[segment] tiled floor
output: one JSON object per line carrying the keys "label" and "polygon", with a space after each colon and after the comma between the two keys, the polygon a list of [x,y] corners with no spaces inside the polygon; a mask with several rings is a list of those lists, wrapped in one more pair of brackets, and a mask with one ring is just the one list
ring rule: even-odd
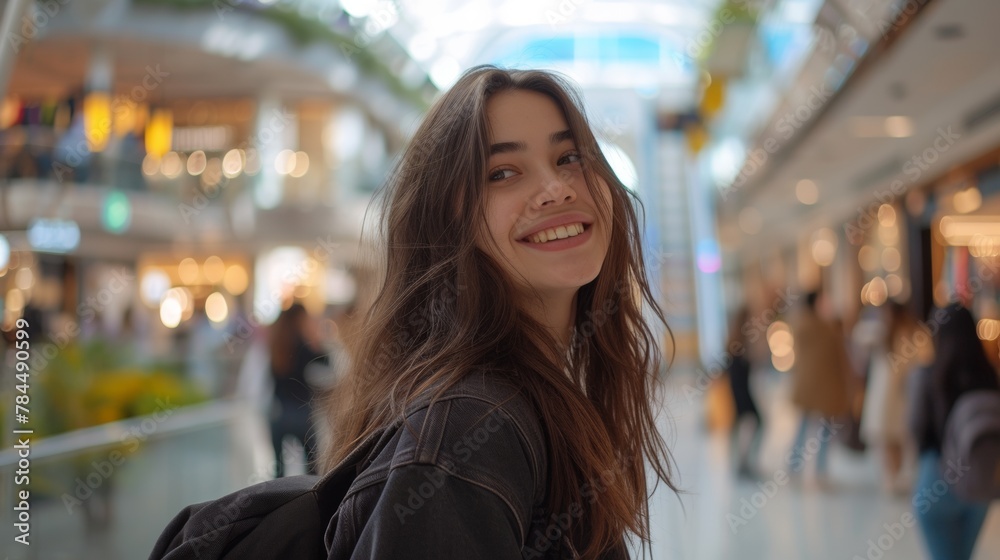
{"label": "tiled floor", "polygon": [[[895,537],[883,527],[899,523],[903,514],[910,509],[909,499],[888,499],[878,490],[876,461],[872,454],[856,456],[835,445],[830,454],[833,489],[822,490],[810,480],[784,482],[777,475],[796,426],[796,415],[787,405],[780,374],[758,375],[756,389],[768,421],[758,482],[743,482],[730,475],[727,435],[709,433],[702,428],[703,409],[700,402],[688,403],[683,388],[691,379],[676,374],[670,382],[669,407],[664,423],[679,469],[679,482],[687,492],[679,497],[660,490],[650,503],[653,529],[652,557],[658,560],[676,559],[713,560],[729,559],[822,560],[911,560],[925,557],[917,528],[906,528]],[[6,560],[36,559],[53,560],[71,559],[126,560],[146,558],[161,528],[186,504],[214,498],[261,479],[267,471],[271,454],[263,419],[245,413],[230,425],[218,425],[145,443],[107,479],[112,487],[114,521],[105,532],[88,527],[80,506],[68,508],[60,498],[32,502],[32,546],[14,545],[9,516],[0,519],[0,540]],[[980,560],[1000,558],[1000,508],[993,508],[980,538],[976,558]],[[51,468],[38,463],[38,485],[46,478],[57,480]],[[886,550],[877,549],[880,538]]]}

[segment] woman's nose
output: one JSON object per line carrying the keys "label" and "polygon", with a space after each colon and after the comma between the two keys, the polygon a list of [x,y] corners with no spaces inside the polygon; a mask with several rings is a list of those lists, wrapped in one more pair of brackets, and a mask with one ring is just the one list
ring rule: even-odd
{"label": "woman's nose", "polygon": [[538,207],[554,205],[571,202],[576,198],[574,187],[572,184],[573,177],[571,173],[561,170],[548,171],[543,177],[540,190],[535,196],[535,203]]}

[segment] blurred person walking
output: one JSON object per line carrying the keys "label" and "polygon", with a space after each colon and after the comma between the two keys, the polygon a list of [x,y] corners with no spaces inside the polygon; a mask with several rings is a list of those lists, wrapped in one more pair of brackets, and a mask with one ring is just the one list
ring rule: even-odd
{"label": "blurred person walking", "polygon": [[[972,557],[975,544],[989,508],[989,502],[970,502],[958,496],[951,486],[959,481],[951,471],[955,465],[942,465],[941,459],[947,421],[959,398],[974,390],[1000,390],[997,373],[989,361],[977,334],[976,324],[970,310],[954,302],[934,316],[940,318],[938,330],[934,335],[934,358],[929,366],[917,370],[911,380],[912,399],[910,413],[910,427],[919,450],[918,474],[913,497],[914,510],[932,560],[966,560]],[[959,466],[958,477],[963,474]]]}
{"label": "blurred person walking", "polygon": [[[731,361],[727,370],[735,411],[731,434],[732,446],[738,459],[737,474],[744,477],[752,477],[763,433],[762,419],[752,394],[750,381],[753,365],[750,360],[746,337],[742,331],[742,326],[747,324],[749,312],[746,307],[741,307],[731,322],[726,348],[731,351]],[[743,426],[752,421],[750,440],[744,445],[742,434]],[[742,352],[732,351],[737,347],[742,348]]]}
{"label": "blurred person walking", "polygon": [[907,397],[907,380],[917,365],[928,362],[933,353],[930,342],[920,345],[915,344],[915,335],[919,328],[917,320],[904,305],[892,300],[884,310],[886,327],[880,344],[872,349],[862,419],[862,434],[866,443],[880,447],[883,470],[883,486],[887,493],[899,494],[907,491],[903,478],[904,462],[909,441],[906,425]]}
{"label": "blurred person walking", "polygon": [[819,308],[820,292],[810,292],[805,299],[805,303],[793,328],[795,362],[792,379],[792,402],[801,412],[801,418],[794,444],[788,456],[792,472],[800,472],[808,460],[806,452],[812,452],[808,437],[811,426],[818,426],[815,472],[820,483],[826,485],[828,468],[827,457],[829,443],[840,426],[834,422],[849,413],[849,392],[848,387],[850,366],[846,353],[844,338],[840,330],[821,316]]}
{"label": "blurred person walking", "polygon": [[270,420],[271,435],[276,459],[275,478],[284,477],[284,440],[286,436],[292,436],[302,443],[306,454],[308,473],[316,474],[316,459],[315,432],[312,425],[313,401],[313,390],[307,381],[307,368],[319,364],[329,365],[328,356],[319,349],[314,323],[303,306],[297,302],[281,313],[270,329],[270,370],[273,381],[273,396]]}

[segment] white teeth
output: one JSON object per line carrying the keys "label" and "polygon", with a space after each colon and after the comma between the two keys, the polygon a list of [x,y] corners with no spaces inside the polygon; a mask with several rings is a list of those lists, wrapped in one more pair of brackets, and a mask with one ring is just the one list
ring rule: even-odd
{"label": "white teeth", "polygon": [[553,240],[576,236],[584,232],[584,227],[582,223],[575,223],[548,229],[531,235],[529,238],[530,241],[536,243],[543,243]]}

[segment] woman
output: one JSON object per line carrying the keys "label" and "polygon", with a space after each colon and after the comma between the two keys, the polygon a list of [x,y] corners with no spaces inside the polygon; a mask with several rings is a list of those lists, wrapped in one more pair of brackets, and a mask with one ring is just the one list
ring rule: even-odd
{"label": "woman", "polygon": [[626,533],[650,540],[645,463],[672,489],[669,453],[655,426],[651,402],[660,363],[658,344],[642,312],[644,306],[664,320],[646,281],[635,200],[610,169],[581,110],[578,97],[562,78],[542,71],[508,71],[486,66],[471,69],[434,105],[391,174],[383,198],[384,278],[357,337],[354,359],[331,426],[336,439],[326,469],[360,460],[355,481],[341,502],[327,534],[330,558],[626,558]]}
{"label": "woman", "polygon": [[948,416],[959,397],[966,392],[984,389],[998,389],[997,374],[987,358],[977,334],[976,323],[970,311],[954,302],[934,315],[938,329],[934,336],[934,358],[930,366],[917,371],[912,378],[911,429],[919,450],[918,474],[914,490],[913,505],[932,560],[964,560],[972,557],[975,544],[989,508],[989,502],[969,503],[956,496],[947,482],[955,474],[941,470],[942,441]]}
{"label": "woman", "polygon": [[[736,345],[744,350],[738,353],[733,352],[730,363],[727,369],[735,411],[731,437],[738,460],[737,475],[752,479],[763,433],[762,419],[752,394],[750,380],[753,364],[749,361],[746,336],[742,331],[743,326],[748,324],[749,314],[747,307],[741,307],[731,322],[726,348],[732,349]],[[747,419],[752,422],[752,431],[750,441],[746,444],[742,443],[741,430]]]}
{"label": "woman", "polygon": [[312,410],[313,392],[307,381],[306,369],[314,364],[328,364],[328,357],[317,349],[313,325],[305,308],[296,302],[280,314],[271,329],[270,352],[270,369],[274,384],[271,418],[271,432],[276,461],[275,477],[280,478],[284,476],[284,440],[286,436],[293,436],[302,444],[306,454],[307,469],[308,473],[315,473],[316,449],[314,433],[312,429]]}
{"label": "woman", "polygon": [[[806,295],[805,303],[794,329],[793,351],[796,358],[792,380],[792,401],[800,410],[802,415],[794,444],[788,455],[791,470],[796,473],[802,471],[808,459],[809,441],[815,438],[818,443],[816,450],[816,474],[819,483],[824,486],[828,483],[827,453],[829,441],[836,435],[830,427],[836,420],[849,412],[849,363],[841,330],[823,318],[819,312],[820,293],[812,292]],[[816,428],[815,436],[809,437],[811,426]]]}

